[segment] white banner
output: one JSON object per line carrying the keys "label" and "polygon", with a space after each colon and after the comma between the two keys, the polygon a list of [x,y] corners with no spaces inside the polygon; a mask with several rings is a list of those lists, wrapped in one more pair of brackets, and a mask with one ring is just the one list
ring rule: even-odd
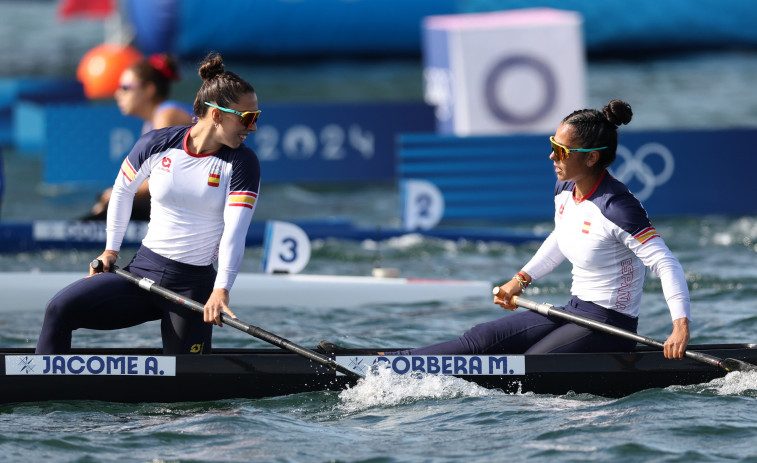
{"label": "white banner", "polygon": [[402,205],[402,219],[403,229],[407,231],[412,231],[417,229],[426,230],[431,229],[437,225],[443,216],[445,207],[444,199],[439,189],[432,183],[426,180],[410,179],[400,181],[400,194]]}
{"label": "white banner", "polygon": [[575,110],[585,108],[585,62],[582,29],[582,18],[579,13],[546,8],[534,8],[489,13],[431,16],[424,21],[424,69],[426,101],[437,107],[438,131],[462,136],[513,133],[552,133],[563,118]]}
{"label": "white banner", "polygon": [[264,242],[264,252],[262,264],[264,273],[297,273],[304,269],[309,262],[311,251],[309,237],[299,226],[288,222],[276,221],[267,221]]}
{"label": "white banner", "polygon": [[402,375],[414,372],[419,372],[433,375],[480,376],[494,375],[499,376],[523,376],[526,372],[524,355],[424,355],[420,356],[412,355],[398,355],[396,356],[336,356],[335,361],[340,365],[364,375],[368,373],[373,366],[385,366],[391,369],[393,373]]}
{"label": "white banner", "polygon": [[167,356],[91,355],[5,355],[5,375],[96,375],[119,376],[176,376],[176,358]]}

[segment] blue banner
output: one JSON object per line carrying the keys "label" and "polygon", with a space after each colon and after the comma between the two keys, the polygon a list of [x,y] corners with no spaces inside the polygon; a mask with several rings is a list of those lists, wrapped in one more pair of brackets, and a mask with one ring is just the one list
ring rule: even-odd
{"label": "blue banner", "polygon": [[[752,26],[757,9],[754,0],[666,0],[635,0],[629,13],[629,1],[556,0],[260,0],[227,0],[221,8],[209,7],[206,0],[127,0],[123,3],[135,35],[135,42],[143,52],[170,51],[184,57],[202,56],[212,49],[229,58],[300,56],[360,56],[420,53],[421,19],[430,15],[489,12],[543,7],[579,12],[584,18],[584,34],[588,52],[658,51],[662,48],[753,47],[757,42],[757,28]],[[254,30],[254,41],[248,36]]]}
{"label": "blue banner", "polygon": [[260,157],[263,182],[298,182],[303,183],[381,181],[394,181],[396,177],[395,150],[397,135],[404,131],[422,131],[433,130],[435,122],[432,108],[420,103],[390,103],[386,104],[296,105],[268,105],[261,107],[263,111],[258,129],[246,142]]}
{"label": "blue banner", "polygon": [[[400,179],[417,179],[430,181],[442,192],[445,208],[442,223],[462,221],[482,221],[505,222],[522,219],[549,220],[554,216],[553,193],[556,180],[551,161],[548,134],[534,136],[462,137],[432,134],[402,134],[398,148],[398,171]],[[625,183],[642,203],[652,217],[717,214],[738,215],[757,213],[757,204],[749,199],[755,195],[752,176],[753,154],[746,148],[757,136],[757,129],[739,130],[632,132],[621,132],[616,160],[610,169],[611,174]]]}
{"label": "blue banner", "polygon": [[[403,131],[425,132],[434,129],[433,109],[422,103],[408,103],[318,104],[271,104],[263,106],[258,131],[252,134],[245,143],[257,152],[261,162],[262,182],[283,182],[316,183],[337,182],[348,183],[368,181],[384,182],[396,179],[395,148],[397,135]],[[122,116],[115,105],[77,105],[46,105],[46,155],[44,181],[48,184],[102,188],[112,185],[121,163],[139,136],[142,123],[137,118]],[[72,138],[80,143],[60,143]]]}
{"label": "blue banner", "polygon": [[[405,54],[417,53],[420,46],[420,21],[426,15],[454,13],[457,9],[457,0],[268,0],[262,1],[228,0],[223,3],[223,8],[211,8],[206,0],[128,0],[123,3],[128,10],[137,45],[143,50],[170,51],[183,57],[204,55],[210,50],[218,51],[226,58],[247,58],[253,56],[338,56]],[[253,30],[254,40],[247,36]]]}

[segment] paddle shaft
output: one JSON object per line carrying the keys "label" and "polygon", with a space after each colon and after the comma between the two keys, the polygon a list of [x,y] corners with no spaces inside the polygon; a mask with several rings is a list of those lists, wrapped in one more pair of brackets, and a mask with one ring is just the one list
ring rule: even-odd
{"label": "paddle shaft", "polygon": [[[614,326],[603,323],[558,309],[547,303],[538,303],[515,295],[512,299],[513,304],[536,312],[546,316],[554,316],[591,329],[635,341],[639,343],[659,348],[664,348],[664,343]],[[751,364],[733,359],[728,359],[724,360],[707,354],[686,350],[684,355],[695,360],[729,371],[747,369],[752,369]],[[494,288],[493,293],[498,296],[498,288]]]}
{"label": "paddle shaft", "polygon": [[[294,353],[346,375],[360,378],[364,378],[364,376],[337,363],[332,359],[316,352],[296,344],[286,339],[265,330],[232,317],[222,311],[221,316],[222,322],[230,326],[271,344]],[[111,267],[113,272],[134,284],[147,291],[161,296],[171,301],[197,312],[204,313],[204,305],[196,301],[187,298],[175,292],[156,284],[151,280],[133,274],[117,267]],[[102,271],[102,262],[96,258],[91,264],[93,269]]]}

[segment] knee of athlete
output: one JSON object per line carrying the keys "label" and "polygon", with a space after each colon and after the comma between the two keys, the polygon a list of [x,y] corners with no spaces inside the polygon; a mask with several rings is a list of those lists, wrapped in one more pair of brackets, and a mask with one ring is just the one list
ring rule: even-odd
{"label": "knee of athlete", "polygon": [[55,297],[49,301],[46,307],[45,314],[45,320],[52,322],[58,322],[62,321],[66,319],[66,314],[68,306],[62,298],[55,298]]}
{"label": "knee of athlete", "polygon": [[460,340],[471,353],[478,354],[483,352],[484,341],[488,335],[488,330],[485,330],[482,325],[476,325],[464,333],[460,338]]}

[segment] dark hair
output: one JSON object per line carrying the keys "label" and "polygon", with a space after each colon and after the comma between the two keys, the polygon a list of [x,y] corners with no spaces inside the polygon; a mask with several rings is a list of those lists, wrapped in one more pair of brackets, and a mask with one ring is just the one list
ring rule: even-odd
{"label": "dark hair", "polygon": [[228,107],[239,100],[240,95],[247,93],[255,93],[254,87],[236,74],[232,72],[224,70],[224,64],[220,54],[212,52],[203,59],[197,72],[204,82],[197,94],[193,107],[194,112],[198,118],[203,117],[209,108],[204,102],[213,102],[218,105],[224,107]]}
{"label": "dark hair", "polygon": [[179,80],[179,72],[176,60],[171,56],[164,54],[154,54],[148,58],[140,61],[133,65],[131,69],[137,77],[143,83],[153,83],[156,88],[156,97],[161,100],[167,99],[170,92],[171,81]]}
{"label": "dark hair", "polygon": [[587,148],[607,146],[607,149],[599,150],[600,157],[597,166],[602,169],[607,168],[615,161],[618,141],[617,129],[620,125],[627,124],[631,121],[633,113],[630,105],[622,100],[614,99],[604,106],[601,112],[595,109],[586,109],[575,111],[563,119],[562,123],[571,125],[575,130],[575,135],[581,143],[581,147]]}

